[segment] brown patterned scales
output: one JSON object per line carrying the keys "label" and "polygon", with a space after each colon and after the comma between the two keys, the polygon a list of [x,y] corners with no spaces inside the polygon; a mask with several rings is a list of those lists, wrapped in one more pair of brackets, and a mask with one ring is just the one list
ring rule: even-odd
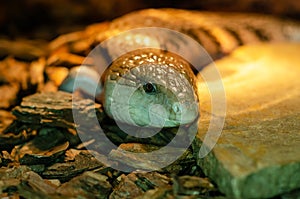
{"label": "brown patterned scales", "polygon": [[[150,27],[159,27],[173,30],[187,35],[203,46],[213,59],[217,59],[233,51],[238,46],[262,42],[275,42],[300,41],[300,27],[298,23],[269,16],[253,14],[223,13],[202,12],[173,9],[149,9],[131,13],[116,19],[109,23],[104,31],[94,35],[90,46],[95,46],[102,42],[101,51],[105,52],[104,63],[110,65],[103,78],[103,85],[96,93],[96,97],[102,93],[102,102],[108,115],[118,121],[132,125],[162,127],[160,126],[170,127],[189,123],[195,120],[198,115],[197,107],[198,98],[201,99],[195,91],[195,78],[190,67],[191,60],[201,60],[202,56],[197,54],[194,47],[187,39],[176,38],[175,34],[159,32],[158,34],[146,33],[137,36],[138,32],[127,32],[123,38],[118,36],[125,31],[137,28]],[[82,67],[82,73],[78,76],[76,82],[89,80],[89,85],[96,84],[95,70],[89,67]],[[73,91],[74,79],[79,72],[78,68],[73,70],[63,83],[61,89],[68,91]],[[145,40],[149,39],[153,43],[152,48],[138,50],[141,38]],[[83,88],[89,93],[94,91],[87,86]],[[169,58],[173,59],[167,63],[160,61]],[[174,50],[181,52],[180,56],[173,54]],[[205,66],[208,62],[204,61],[198,69]],[[177,84],[172,84],[170,80],[175,80]],[[155,47],[163,49],[155,51]],[[160,56],[160,60],[152,58]],[[159,76],[158,71],[165,74]],[[185,90],[189,92],[179,92]]]}

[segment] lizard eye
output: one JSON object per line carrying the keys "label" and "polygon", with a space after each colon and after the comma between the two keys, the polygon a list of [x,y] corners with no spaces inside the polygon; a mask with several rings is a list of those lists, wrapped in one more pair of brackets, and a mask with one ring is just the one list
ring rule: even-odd
{"label": "lizard eye", "polygon": [[150,82],[146,83],[143,85],[143,87],[144,91],[148,94],[154,94],[156,91],[156,86],[152,83],[148,83]]}

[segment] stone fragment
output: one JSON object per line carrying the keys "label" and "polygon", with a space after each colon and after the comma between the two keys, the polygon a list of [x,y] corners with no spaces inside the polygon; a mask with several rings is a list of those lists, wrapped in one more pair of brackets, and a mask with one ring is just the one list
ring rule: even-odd
{"label": "stone fragment", "polygon": [[177,195],[213,195],[209,193],[216,192],[216,188],[214,186],[208,179],[202,178],[195,176],[178,176],[180,177],[175,176],[173,180],[173,186],[174,194]]}
{"label": "stone fragment", "polygon": [[298,190],[294,190],[289,193],[283,194],[280,199],[299,199],[300,197],[300,189],[296,189]]}
{"label": "stone fragment", "polygon": [[46,196],[44,197],[49,197],[50,195],[55,194],[57,186],[51,183],[46,180],[42,179],[38,174],[32,171],[31,171],[24,173],[21,179],[22,181],[27,183],[23,183],[19,186],[19,190],[23,196],[25,196],[22,194],[22,190],[28,190],[29,188],[31,189],[39,195],[39,194],[43,194]]}
{"label": "stone fragment", "polygon": [[[90,124],[93,117],[97,117],[97,119],[101,121],[104,116],[100,104],[95,104],[92,100],[86,99],[74,98],[74,102],[72,107],[72,94],[63,92],[58,92],[54,93],[42,93],[29,96],[24,98],[20,106],[14,108],[13,113],[19,121],[26,123],[42,125],[40,124],[44,124],[50,126],[62,127],[67,128],[75,128],[76,124],[74,124],[73,115],[73,110],[76,114],[80,114],[77,117],[82,119],[86,126],[95,124]],[[94,111],[97,113],[94,115]]]}
{"label": "stone fragment", "polygon": [[14,193],[17,191],[17,187],[19,186],[21,182],[21,178],[25,173],[30,171],[30,169],[26,166],[20,166],[16,167],[9,168],[5,167],[1,167],[0,170],[0,194],[3,193],[13,194]]}
{"label": "stone fragment", "polygon": [[112,187],[108,181],[106,176],[96,173],[88,171],[80,175],[63,184],[57,189],[57,193],[58,193],[64,197],[81,198],[91,199],[95,198],[100,199],[107,199],[111,191]]}
{"label": "stone fragment", "polygon": [[198,177],[194,176],[174,176],[173,179],[173,183],[170,187],[170,185],[156,187],[147,191],[136,198],[137,199],[159,198],[168,199],[175,199],[179,198],[186,199],[194,199],[205,198],[218,199],[227,199],[224,197],[220,196],[221,194],[217,192],[217,189],[210,183],[208,179]]}
{"label": "stone fragment", "polygon": [[39,131],[37,136],[33,139],[25,144],[17,146],[12,150],[12,157],[14,157],[16,161],[21,162],[19,163],[29,165],[44,164],[48,164],[54,162],[58,160],[59,156],[63,155],[69,146],[69,143],[63,133],[59,129],[51,128],[44,128]]}
{"label": "stone fragment", "polygon": [[[199,90],[201,98],[201,116],[197,138],[193,145],[194,155],[206,175],[214,180],[220,190],[231,198],[269,198],[300,187],[300,103],[299,80],[300,69],[299,44],[268,44],[263,45],[246,46],[237,50],[230,56],[215,63],[220,72],[226,94],[227,107],[226,118],[222,133],[212,151],[203,158],[199,158],[199,151],[201,146],[210,146],[216,140],[213,134],[206,135],[211,117],[222,117],[222,113],[209,114],[214,105],[210,104],[212,93],[220,93],[221,88],[208,90],[207,86],[210,82],[199,83]],[[211,73],[212,65],[202,71],[202,75]],[[205,136],[210,137],[209,141],[203,143]]]}
{"label": "stone fragment", "polygon": [[[135,199],[143,199],[154,198],[171,199],[176,199],[176,198],[173,193],[173,190],[171,186],[164,186],[166,187],[161,187],[153,189],[147,191],[143,194],[139,196],[135,197]],[[183,198],[186,199],[194,199],[191,197],[187,196]]]}
{"label": "stone fragment", "polygon": [[[55,194],[57,186],[51,183],[47,180],[42,179],[38,174],[32,171],[26,166],[17,166],[19,167],[7,168],[0,168],[0,196],[3,198],[7,197],[8,198],[35,198],[39,199],[40,198],[54,198],[59,196]],[[56,197],[52,197],[55,196],[56,195]]]}
{"label": "stone fragment", "polygon": [[[132,143],[125,143],[121,144],[117,150],[112,150],[108,157],[111,159],[124,165],[124,168],[138,169],[147,171],[158,170],[164,172],[176,174],[183,173],[187,174],[190,170],[190,166],[195,165],[195,161],[192,154],[190,150],[182,148],[170,147],[168,149],[164,150],[160,153],[154,153],[149,157],[150,152],[155,151],[159,151],[160,147],[153,145],[148,144]],[[179,151],[181,155],[173,161],[173,157],[178,155]],[[170,165],[165,163],[170,161]],[[147,155],[142,154],[147,152]],[[161,166],[165,164],[167,166]]]}
{"label": "stone fragment", "polygon": [[44,178],[53,179],[58,179],[62,181],[66,181],[84,172],[85,171],[102,168],[102,169],[106,168],[106,166],[95,158],[89,151],[71,149],[66,152],[65,162],[62,162],[56,163],[46,168],[42,175]]}
{"label": "stone fragment", "polygon": [[27,172],[30,171],[29,167],[22,165],[21,166],[9,168],[3,167],[0,168],[0,175],[1,173],[0,178],[1,180],[5,180],[13,178],[16,179],[21,178],[22,175]]}
{"label": "stone fragment", "polygon": [[0,131],[0,150],[6,150],[10,151],[14,146],[21,144],[27,141],[33,136],[36,134],[36,126],[34,125],[30,125],[30,128],[29,126],[16,121],[14,121],[9,125],[7,125],[5,129],[2,131]]}
{"label": "stone fragment", "polygon": [[112,193],[111,194],[109,198],[111,199],[132,198],[142,195],[143,193],[147,191],[155,188],[164,186],[168,186],[170,182],[170,180],[168,177],[155,172],[152,172],[148,173],[131,173],[126,176],[122,174],[119,178],[119,183]]}

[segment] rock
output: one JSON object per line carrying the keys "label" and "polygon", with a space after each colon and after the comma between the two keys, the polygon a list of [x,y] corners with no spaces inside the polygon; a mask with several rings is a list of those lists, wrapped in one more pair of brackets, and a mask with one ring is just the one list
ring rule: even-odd
{"label": "rock", "polygon": [[[124,165],[123,169],[128,167],[129,170],[133,170],[137,169],[147,171],[157,170],[162,172],[176,174],[183,173],[187,174],[190,170],[191,166],[195,165],[195,161],[191,152],[192,151],[182,148],[170,147],[165,152],[165,150],[160,153],[154,153],[149,156],[150,152],[160,150],[160,147],[153,145],[149,144],[131,143],[125,143],[121,144],[117,150],[112,150],[108,157],[112,160],[114,160],[119,163]],[[180,151],[182,155],[177,159],[173,161],[173,157],[177,155],[178,151]],[[169,162],[172,164],[168,165],[161,167],[167,163],[165,162]],[[144,153],[148,153],[146,156]]]}
{"label": "rock", "polygon": [[216,189],[214,186],[208,179],[202,178],[195,176],[182,176],[178,177],[176,175],[174,180],[173,178],[173,184],[174,194],[177,195],[204,195],[206,194],[213,195],[208,193],[216,191]]}
{"label": "rock", "polygon": [[63,133],[63,132],[58,129],[52,128],[45,128],[38,131],[39,135],[35,137],[30,141],[22,145],[16,146],[12,151],[12,157],[14,157],[16,161],[20,162],[22,164],[29,165],[46,164],[53,163],[58,160],[61,155],[63,155],[68,148],[69,147],[69,143]]}
{"label": "rock", "polygon": [[44,124],[50,126],[60,127],[67,128],[75,128],[76,124],[74,124],[73,115],[73,111],[80,115],[77,116],[82,119],[84,123],[88,126],[90,123],[90,117],[94,117],[93,112],[96,109],[96,115],[97,119],[101,121],[103,117],[103,112],[100,105],[94,103],[94,101],[87,99],[74,98],[74,104],[72,104],[72,94],[63,92],[57,92],[55,93],[40,93],[29,96],[24,98],[20,106],[14,108],[13,113],[17,118],[19,122],[20,121],[31,124],[37,124],[39,125]]}
{"label": "rock", "polygon": [[36,134],[36,126],[32,125],[29,128],[28,126],[23,124],[16,121],[14,121],[9,125],[7,125],[5,129],[1,132],[0,133],[0,150],[10,150],[15,146],[23,143],[27,141],[31,138]]}
{"label": "rock", "polygon": [[283,194],[281,197],[281,199],[299,199],[300,197],[300,189],[296,189],[298,190],[294,190],[289,193]]}
{"label": "rock", "polygon": [[[209,177],[214,180],[222,192],[231,198],[268,198],[300,187],[300,122],[300,94],[299,89],[300,81],[299,52],[300,44],[271,44],[267,45],[247,46],[237,50],[230,56],[215,63],[221,73],[226,95],[227,107],[225,124],[218,141],[211,152],[203,158],[199,158],[199,151],[207,131],[211,115],[217,117],[222,115],[218,112],[214,115],[209,114],[212,106],[210,103],[211,95],[206,88],[207,84],[199,83],[199,90],[201,98],[201,118],[197,138],[193,145],[194,154],[198,164]],[[214,135],[210,134],[210,141],[215,141]],[[209,73],[210,66],[201,73]],[[216,89],[209,92],[217,92],[222,89]],[[208,146],[209,142],[205,142],[203,146]]]}
{"label": "rock", "polygon": [[30,169],[26,166],[17,166],[19,167],[8,168],[4,167],[0,168],[0,194],[3,194],[12,195],[17,192],[18,188],[19,184],[20,186],[22,176],[26,173],[30,171]]}
{"label": "rock", "polygon": [[57,189],[57,193],[61,194],[64,197],[81,198],[94,199],[92,198],[103,199],[108,198],[109,195],[111,191],[112,187],[108,181],[106,176],[92,172],[88,171],[82,174],[63,184]]}
{"label": "rock", "polygon": [[4,167],[0,168],[0,180],[7,180],[12,178],[17,179],[21,178],[21,176],[25,173],[30,171],[30,169],[26,166],[17,166],[19,167],[6,168]]}
{"label": "rock", "polygon": [[111,194],[109,198],[111,199],[115,199],[132,198],[142,195],[143,193],[147,191],[158,187],[162,187],[169,186],[170,180],[167,176],[162,175],[156,172],[152,172],[148,173],[131,173],[126,176],[125,175],[121,175],[119,181],[120,181]]}
{"label": "rock", "polygon": [[136,198],[140,199],[145,198],[160,198],[167,199],[184,198],[188,199],[199,198],[204,198],[209,195],[212,199],[216,195],[220,195],[216,190],[216,188],[206,179],[194,176],[175,176],[172,180],[166,176],[154,172],[146,173],[134,172],[127,175],[128,176],[123,175],[120,177],[120,181],[116,188],[110,196],[111,199],[124,198]]}
{"label": "rock", "polygon": [[49,49],[50,49],[52,53],[56,54],[69,52],[69,53],[81,56],[86,56],[91,52],[92,48],[99,44],[99,42],[95,40],[96,35],[100,34],[108,29],[110,23],[108,22],[101,22],[103,23],[98,23],[87,26],[84,30],[61,35],[49,43]]}
{"label": "rock", "polygon": [[19,185],[18,189],[21,194],[21,196],[26,197],[32,197],[32,195],[42,196],[43,197],[50,198],[51,195],[55,194],[57,186],[51,183],[46,180],[42,179],[39,175],[32,171],[29,171],[24,174],[23,175],[21,179],[23,183]]}
{"label": "rock", "polygon": [[17,199],[20,196],[24,198],[52,198],[51,195],[55,195],[56,193],[57,186],[51,183],[47,180],[42,179],[38,174],[32,171],[26,166],[17,166],[19,167],[7,168],[0,168],[0,194],[7,195],[11,197],[15,195]]}
{"label": "rock", "polygon": [[103,170],[108,167],[102,163],[95,158],[90,152],[83,150],[79,150],[71,149],[66,152],[66,154],[65,161],[63,162],[56,163],[46,168],[41,175],[45,178],[50,179],[58,179],[62,181],[66,181],[84,172],[85,171],[87,171],[95,169],[99,169],[101,168]]}
{"label": "rock", "polygon": [[[173,194],[173,190],[171,186],[166,186],[168,187],[161,187],[149,190],[143,194],[139,196],[135,197],[135,199],[141,199],[156,198],[171,199],[175,199],[175,196]],[[192,199],[194,198],[187,197],[183,199]]]}

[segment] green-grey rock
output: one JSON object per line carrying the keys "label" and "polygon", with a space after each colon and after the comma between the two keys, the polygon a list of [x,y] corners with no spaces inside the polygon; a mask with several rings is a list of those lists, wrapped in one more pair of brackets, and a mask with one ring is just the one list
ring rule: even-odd
{"label": "green-grey rock", "polygon": [[[194,153],[198,164],[210,178],[214,180],[222,192],[231,198],[269,198],[295,189],[300,187],[300,77],[300,58],[299,54],[300,44],[268,44],[270,45],[246,46],[236,50],[232,55],[217,62],[216,65],[220,72],[225,90],[227,110],[224,127],[217,143],[209,154],[203,158],[199,158],[199,150],[206,134],[211,116],[219,117],[221,113],[210,114],[211,106],[211,93],[220,91],[217,89],[208,91],[206,84],[199,82],[199,90],[201,102],[201,116],[197,138],[193,144]],[[211,66],[202,71],[202,75],[211,71]]]}

